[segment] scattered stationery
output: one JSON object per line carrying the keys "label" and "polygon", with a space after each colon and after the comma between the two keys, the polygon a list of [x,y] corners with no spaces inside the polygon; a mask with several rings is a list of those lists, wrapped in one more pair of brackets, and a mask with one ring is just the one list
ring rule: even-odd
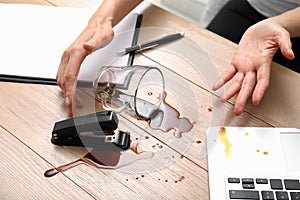
{"label": "scattered stationery", "polygon": [[56,145],[65,146],[83,146],[98,149],[109,151],[120,151],[127,150],[130,145],[130,136],[128,133],[118,130],[117,130],[119,121],[117,116],[114,112],[110,111],[104,111],[76,117],[56,122],[53,129],[52,134],[51,142]]}
{"label": "scattered stationery", "polygon": [[130,47],[128,47],[121,51],[117,52],[117,55],[123,55],[137,51],[140,51],[156,47],[157,46],[165,44],[169,42],[171,42],[179,39],[183,37],[184,37],[184,33],[176,33],[174,34],[168,35],[142,44],[137,44]]}

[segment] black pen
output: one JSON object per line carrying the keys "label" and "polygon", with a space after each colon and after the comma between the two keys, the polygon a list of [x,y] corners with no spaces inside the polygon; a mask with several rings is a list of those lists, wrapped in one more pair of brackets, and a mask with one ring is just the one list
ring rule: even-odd
{"label": "black pen", "polygon": [[138,44],[124,49],[124,50],[117,52],[117,56],[118,54],[119,56],[127,54],[134,51],[140,51],[151,48],[155,47],[159,45],[165,44],[172,41],[182,38],[184,35],[184,33],[175,33],[177,34],[173,34],[162,37],[142,44]]}

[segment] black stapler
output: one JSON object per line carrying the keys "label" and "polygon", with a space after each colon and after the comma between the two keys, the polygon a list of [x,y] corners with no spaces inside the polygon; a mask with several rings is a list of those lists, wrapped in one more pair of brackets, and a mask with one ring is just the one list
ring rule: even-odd
{"label": "black stapler", "polygon": [[52,134],[51,142],[56,145],[65,146],[82,146],[111,151],[120,151],[127,150],[130,145],[130,136],[128,133],[118,130],[116,130],[118,126],[118,120],[117,116],[114,112],[110,111],[103,112],[98,112],[82,116],[72,118],[61,121],[55,123]]}

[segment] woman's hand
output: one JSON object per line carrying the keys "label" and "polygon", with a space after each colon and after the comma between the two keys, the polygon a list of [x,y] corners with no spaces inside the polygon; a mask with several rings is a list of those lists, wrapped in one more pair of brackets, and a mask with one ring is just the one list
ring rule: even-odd
{"label": "woman's hand", "polygon": [[80,105],[82,103],[78,97],[76,97],[76,90],[77,78],[81,64],[86,57],[87,56],[94,51],[105,46],[113,39],[114,33],[112,27],[112,18],[107,18],[100,16],[96,16],[98,17],[91,18],[88,25],[78,37],[64,52],[61,59],[56,78],[57,82],[63,93],[65,98],[65,101],[69,116],[72,117],[75,106],[74,104]]}
{"label": "woman's hand", "polygon": [[238,46],[234,56],[228,69],[222,74],[220,78],[213,87],[213,90],[216,90],[235,77],[235,79],[229,88],[220,99],[223,102],[227,101],[236,94],[238,94],[235,103],[234,112],[237,116],[241,114],[249,97],[252,92],[252,101],[254,105],[259,104],[262,99],[265,92],[269,86],[271,66],[272,59],[279,47],[281,52],[286,58],[291,59],[295,58],[291,46],[290,36],[289,32],[277,23],[272,21],[271,18],[262,21],[250,27],[244,34]]}

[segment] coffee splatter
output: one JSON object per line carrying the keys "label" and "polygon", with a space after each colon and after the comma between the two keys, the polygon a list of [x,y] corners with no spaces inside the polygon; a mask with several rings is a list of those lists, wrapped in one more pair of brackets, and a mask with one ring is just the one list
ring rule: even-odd
{"label": "coffee splatter", "polygon": [[174,181],[176,183],[180,182],[186,178],[184,176],[180,176],[179,179]]}
{"label": "coffee splatter", "polygon": [[[269,155],[269,152],[267,151],[263,151],[262,154],[265,155]],[[258,149],[255,151],[258,153],[262,152]]]}
{"label": "coffee splatter", "polygon": [[[129,165],[134,162],[141,159],[148,159],[152,157],[154,153],[149,151],[143,151],[139,150],[139,144],[135,141],[131,141],[131,146],[129,150],[120,152],[121,151],[107,151],[96,149],[94,149],[81,158],[67,164],[63,165],[47,170],[44,174],[45,177],[51,177],[59,173],[61,173],[77,166],[83,164],[99,168],[112,169],[116,169],[125,166]],[[164,132],[169,132],[170,130],[174,130],[174,136],[178,138],[182,137],[182,133],[186,133],[190,131],[193,127],[196,122],[192,123],[189,119],[184,117],[180,117],[180,113],[176,109],[166,102],[167,93],[165,91],[162,96],[162,101],[158,110],[158,112],[149,119],[149,124],[150,128],[163,131]],[[143,108],[145,108],[147,113],[151,113],[153,110],[153,104],[147,111],[147,106],[150,104],[138,104],[140,105],[144,105]],[[158,147],[160,150],[164,147],[159,144],[151,146],[154,148]],[[145,135],[145,139],[149,139],[149,137]],[[147,95],[152,95],[151,91]],[[184,158],[183,154],[179,158]],[[139,140],[137,137],[134,139]],[[166,179],[165,182],[169,182]]]}
{"label": "coffee splatter", "polygon": [[166,98],[167,94],[168,93],[164,92],[162,98],[162,103],[161,103],[158,111],[157,112],[154,116],[150,118],[149,125],[152,129],[157,129],[161,130],[165,132],[169,132],[171,130],[175,130],[174,135],[174,136],[178,138],[182,137],[182,133],[186,133],[190,131],[193,127],[193,123],[187,118],[183,117],[180,117],[180,114],[176,109],[166,102]]}
{"label": "coffee splatter", "polygon": [[138,143],[131,141],[131,145],[129,150],[120,152],[121,151],[107,151],[96,149],[94,149],[81,158],[79,159],[64,165],[47,170],[44,174],[45,177],[51,177],[55,175],[60,172],[63,172],[79,165],[84,164],[99,168],[114,169],[120,168],[126,166],[127,166],[136,161],[142,159],[148,159],[152,157],[153,157],[153,152],[145,151],[141,150],[141,149]]}
{"label": "coffee splatter", "polygon": [[227,137],[226,128],[224,127],[220,127],[219,133],[220,139],[222,143],[225,147],[225,150],[224,150],[226,158],[230,158],[231,156],[231,152],[232,154],[231,149],[232,145],[228,139]]}

